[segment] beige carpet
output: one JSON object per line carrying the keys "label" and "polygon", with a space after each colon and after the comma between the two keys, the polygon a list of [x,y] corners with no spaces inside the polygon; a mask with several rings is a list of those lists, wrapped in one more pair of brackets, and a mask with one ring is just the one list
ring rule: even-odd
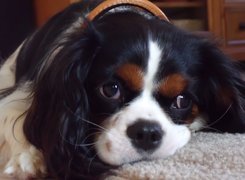
{"label": "beige carpet", "polygon": [[109,180],[147,180],[180,179],[180,180],[184,179],[213,180],[245,180],[245,134],[226,134],[204,133],[197,133],[192,136],[191,142],[182,149],[178,151],[175,155],[164,160],[160,160],[136,163],[132,165],[125,165],[117,171],[115,171],[116,175],[111,175],[104,179]]}
{"label": "beige carpet", "polygon": [[[104,178],[107,180],[193,180],[245,180],[245,134],[224,134],[202,133],[197,133],[192,136],[191,141],[185,147],[178,151],[175,155],[168,158],[168,159],[136,163],[132,165],[126,165],[114,172],[117,175],[111,175]],[[5,180],[4,176],[0,175],[0,180]],[[6,178],[6,180],[13,180],[10,178]]]}

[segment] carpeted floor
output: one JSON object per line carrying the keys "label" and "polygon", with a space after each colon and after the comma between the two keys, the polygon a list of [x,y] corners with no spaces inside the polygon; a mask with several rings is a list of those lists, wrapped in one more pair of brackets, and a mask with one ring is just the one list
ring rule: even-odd
{"label": "carpeted floor", "polygon": [[[166,159],[162,159],[153,161],[144,161],[133,164],[127,164],[119,169],[114,171],[104,179],[107,180],[245,180],[245,134],[226,134],[204,133],[197,133],[192,136],[191,141],[183,148],[179,150],[176,154]],[[0,175],[0,180],[5,180],[5,177]],[[6,178],[6,180],[13,180],[10,178]]]}
{"label": "carpeted floor", "polygon": [[191,142],[173,156],[163,160],[158,160],[146,162],[139,162],[132,165],[129,164],[124,166],[118,170],[114,171],[115,175],[110,175],[105,178],[107,180],[164,180],[180,179],[181,180],[185,179],[192,180],[190,179],[207,180],[245,180],[245,134],[226,134],[204,133],[197,133],[192,136]]}

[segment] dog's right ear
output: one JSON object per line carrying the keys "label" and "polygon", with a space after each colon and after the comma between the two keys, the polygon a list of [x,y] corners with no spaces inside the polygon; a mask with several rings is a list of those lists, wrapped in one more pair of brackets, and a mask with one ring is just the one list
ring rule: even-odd
{"label": "dog's right ear", "polygon": [[[58,13],[45,23],[42,27],[37,30],[29,37],[25,40],[21,49],[18,56],[17,61],[16,82],[18,83],[24,75],[26,80],[32,80],[36,75],[37,71],[38,65],[40,65],[44,59],[47,59],[50,54],[63,44],[70,34],[78,32],[83,30],[83,24],[88,24],[85,19],[86,14],[80,14],[83,12],[87,12],[87,8],[92,8],[96,5],[94,0],[88,3],[85,1],[81,3],[75,3]],[[37,68],[32,68],[36,66]],[[46,52],[50,52],[49,54]]]}
{"label": "dog's right ear", "polygon": [[32,102],[27,114],[24,125],[24,132],[28,140],[39,149],[43,152],[46,164],[52,175],[62,177],[64,175],[71,177],[77,174],[78,176],[88,174],[89,167],[94,165],[89,163],[91,146],[79,146],[86,138],[90,126],[88,113],[90,112],[89,104],[86,90],[84,86],[86,79],[91,67],[100,42],[100,35],[94,28],[92,24],[88,23],[86,29],[82,29],[82,23],[86,19],[82,19],[78,5],[74,5],[53,17],[52,19],[25,42],[18,58],[16,77],[16,83],[27,81],[33,82],[31,85],[31,94]]}
{"label": "dog's right ear", "polygon": [[[90,109],[85,86],[85,82],[88,74],[93,63],[93,59],[97,50],[98,44],[97,38],[93,30],[89,28],[85,31],[79,31],[66,37],[65,41],[62,45],[54,49],[58,52],[44,52],[47,56],[36,57],[38,62],[46,62],[39,65],[40,69],[32,85],[33,90],[32,95],[32,103],[28,111],[24,126],[24,131],[28,140],[43,152],[46,164],[50,172],[56,176],[61,176],[65,174],[70,177],[74,174],[82,175],[87,173],[90,155],[90,146],[82,146],[83,141],[85,140],[89,129],[91,125],[89,122],[89,115]],[[73,172],[74,169],[80,172]],[[55,37],[59,40],[59,35]]]}

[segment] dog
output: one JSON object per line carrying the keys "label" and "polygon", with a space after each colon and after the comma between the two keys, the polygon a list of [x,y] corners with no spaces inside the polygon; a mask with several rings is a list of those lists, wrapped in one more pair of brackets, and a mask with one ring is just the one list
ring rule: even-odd
{"label": "dog", "polygon": [[192,132],[202,130],[219,132],[240,133],[245,132],[245,87],[236,63],[222,53],[215,44],[206,39],[180,29],[171,24],[163,13],[149,1],[143,0],[130,1],[126,0],[90,1],[84,1],[73,4],[49,20],[46,24],[25,40],[13,54],[0,67],[0,128],[0,155],[7,160],[3,170],[5,174],[24,179],[49,176],[61,179],[69,179],[80,178],[85,179],[98,177],[105,172],[126,163],[163,158],[173,155],[176,151],[188,143]]}

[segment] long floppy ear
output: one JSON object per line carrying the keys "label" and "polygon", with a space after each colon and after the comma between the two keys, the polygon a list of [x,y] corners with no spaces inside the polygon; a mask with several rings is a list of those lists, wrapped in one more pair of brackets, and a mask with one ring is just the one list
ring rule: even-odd
{"label": "long floppy ear", "polygon": [[[32,85],[33,90],[32,95],[33,100],[30,108],[28,111],[24,126],[24,131],[28,140],[43,152],[48,169],[53,175],[62,177],[66,176],[70,178],[77,175],[81,178],[90,170],[97,170],[91,167],[90,160],[94,157],[90,157],[90,145],[82,146],[81,144],[91,143],[84,140],[89,140],[87,132],[90,128],[89,117],[89,104],[85,87],[84,86],[86,78],[91,66],[97,49],[99,45],[98,36],[92,26],[88,26],[85,30],[78,30],[71,33],[65,33],[65,37],[61,32],[52,31],[55,26],[51,23],[45,26],[38,32],[27,42],[22,53],[25,58],[30,59],[30,55],[26,54],[32,50],[36,52],[35,57],[37,61],[37,67],[35,71],[30,69],[30,79],[34,81]],[[62,27],[61,23],[65,24],[62,18],[64,14],[60,15],[51,20],[57,23],[56,26],[66,31],[67,29],[66,24]],[[50,37],[54,41],[50,42],[50,38],[40,39],[40,33],[45,35],[45,37]],[[42,42],[38,49],[33,49],[33,45],[39,44],[37,43]],[[47,44],[50,49],[45,49]],[[58,43],[53,42],[58,40]],[[19,74],[24,73],[20,71]]]}
{"label": "long floppy ear", "polygon": [[199,50],[201,55],[201,61],[198,74],[199,82],[197,87],[198,97],[202,108],[204,112],[208,117],[209,122],[208,123],[209,129],[220,131],[229,132],[245,132],[245,83],[242,79],[239,70],[234,61],[233,62],[227,57],[217,48],[208,42],[204,42]]}

